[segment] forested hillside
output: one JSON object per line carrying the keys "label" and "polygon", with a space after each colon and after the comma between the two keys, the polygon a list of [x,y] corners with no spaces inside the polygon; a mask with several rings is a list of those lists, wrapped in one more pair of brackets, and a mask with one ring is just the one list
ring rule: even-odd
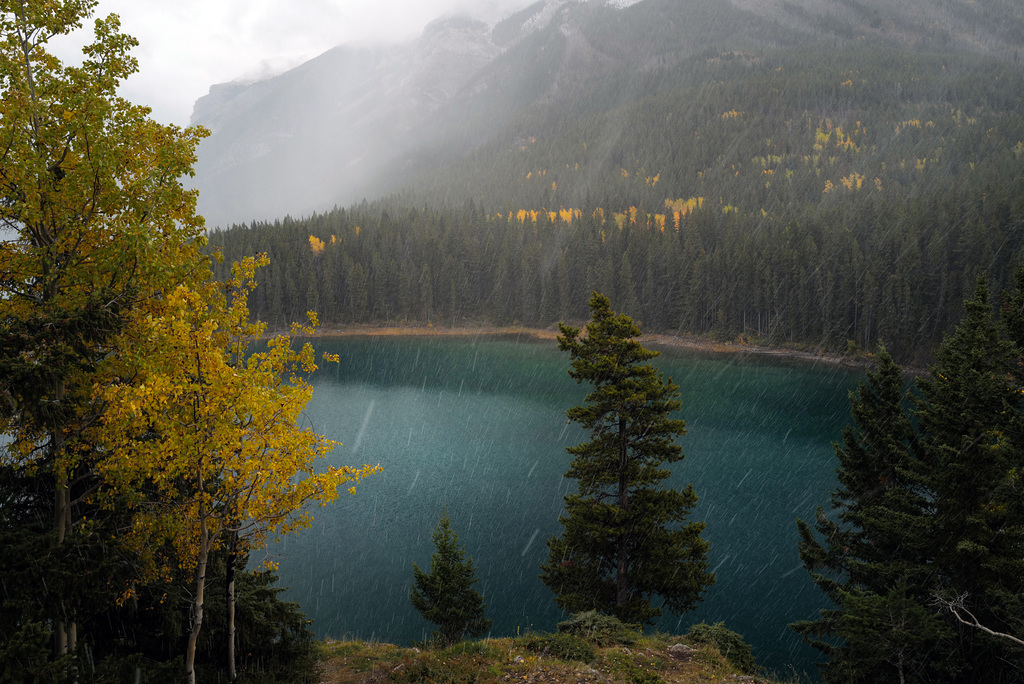
{"label": "forested hillside", "polygon": [[[903,361],[921,361],[958,319],[978,272],[986,271],[997,293],[1020,261],[1024,201],[1024,71],[1011,61],[943,52],[911,52],[851,42],[840,47],[821,44],[751,52],[709,53],[649,71],[643,83],[607,79],[583,97],[531,108],[509,124],[502,139],[409,178],[407,189],[386,199],[299,219],[236,226],[210,235],[228,258],[265,250],[272,257],[254,301],[253,314],[279,324],[313,308],[329,323],[429,323],[448,325],[485,321],[547,327],[559,319],[584,319],[587,297],[594,288],[609,294],[619,309],[635,313],[647,330],[796,344],[828,350],[873,349],[881,341]],[[651,92],[613,107],[614,95],[632,88]]]}
{"label": "forested hillside", "polygon": [[[1017,67],[1024,41],[1024,5],[1006,0],[909,0],[897,4],[882,0],[645,0],[641,2],[541,0],[492,27],[468,17],[447,17],[429,24],[417,39],[386,46],[343,45],[270,80],[219,85],[196,103],[191,123],[207,126],[213,134],[200,145],[195,184],[200,191],[199,208],[212,226],[309,214],[414,187],[431,203],[470,196],[492,205],[494,189],[530,170],[582,166],[553,202],[581,204],[589,190],[596,202],[608,187],[607,173],[638,165],[661,175],[661,197],[680,197],[701,171],[727,151],[693,139],[694,124],[730,111],[744,112],[752,134],[768,123],[770,135],[735,141],[735,150],[749,161],[765,136],[777,142],[776,120],[749,120],[769,110],[786,119],[829,117],[835,120],[881,104],[893,112],[906,105],[947,103],[944,91],[957,86],[961,73],[955,54],[994,59],[990,65],[969,67],[970,77],[988,83],[996,64]],[[511,156],[526,141],[550,153]],[[943,55],[939,64],[915,64],[924,55]],[[532,202],[544,195],[536,192],[513,199]],[[705,156],[680,153],[699,144]],[[794,65],[819,71],[808,76]]]}

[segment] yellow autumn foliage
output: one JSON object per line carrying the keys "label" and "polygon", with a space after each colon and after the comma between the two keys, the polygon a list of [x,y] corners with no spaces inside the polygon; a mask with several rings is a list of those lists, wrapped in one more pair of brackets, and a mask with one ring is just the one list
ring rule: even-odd
{"label": "yellow autumn foliage", "polygon": [[665,199],[665,208],[672,213],[674,223],[674,227],[678,230],[680,227],[682,219],[696,210],[703,207],[704,201],[704,197],[692,197],[688,199]]}
{"label": "yellow autumn foliage", "polygon": [[[138,376],[97,390],[98,396],[109,408],[102,418],[106,455],[96,467],[122,506],[126,496],[133,515],[123,541],[142,558],[148,577],[160,576],[168,567],[154,552],[165,541],[173,547],[178,567],[193,569],[203,553],[217,547],[229,532],[237,535],[245,548],[257,548],[272,538],[306,527],[312,520],[308,505],[322,506],[336,498],[339,486],[350,485],[379,470],[379,466],[315,467],[336,444],[298,422],[313,393],[303,376],[317,368],[310,344],[295,352],[289,335],[274,337],[262,350],[250,351],[249,344],[263,336],[264,324],[250,323],[247,303],[256,267],[267,263],[266,257],[248,258],[233,268],[234,276],[227,284],[211,282],[195,287],[180,286],[169,293],[160,313],[137,321],[134,332],[139,345],[131,351]],[[292,334],[311,334],[317,318],[311,313],[311,325],[293,327]]]}
{"label": "yellow autumn foliage", "polygon": [[524,223],[528,220],[535,224],[540,216],[546,216],[549,222],[553,224],[560,222],[571,225],[573,221],[582,217],[582,212],[578,209],[570,209],[562,208],[556,211],[548,210],[530,210],[520,209],[513,214],[510,210],[508,217],[509,221],[516,220],[520,223]]}
{"label": "yellow autumn foliage", "polygon": [[571,225],[574,219],[582,217],[582,212],[577,209],[563,209],[565,208],[559,210],[559,216],[562,221],[563,222]]}
{"label": "yellow autumn foliage", "polygon": [[847,190],[860,190],[862,186],[865,177],[862,175],[855,172],[847,176],[842,178],[841,182]]}

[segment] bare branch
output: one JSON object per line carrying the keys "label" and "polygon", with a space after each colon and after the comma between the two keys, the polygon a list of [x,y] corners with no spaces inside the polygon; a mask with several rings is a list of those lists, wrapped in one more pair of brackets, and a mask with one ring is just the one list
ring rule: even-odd
{"label": "bare branch", "polygon": [[[1009,634],[995,631],[981,624],[975,616],[966,608],[965,603],[968,596],[966,592],[952,600],[933,594],[933,603],[941,609],[949,612],[962,624],[978,629],[993,636],[1011,641],[1024,647],[1024,640]],[[964,614],[970,619],[965,619]]]}

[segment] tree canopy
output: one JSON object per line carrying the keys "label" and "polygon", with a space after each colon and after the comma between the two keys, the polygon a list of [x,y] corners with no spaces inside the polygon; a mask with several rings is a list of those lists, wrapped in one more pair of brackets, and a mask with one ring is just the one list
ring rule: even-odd
{"label": "tree canopy", "polygon": [[659,355],[636,342],[641,330],[627,315],[612,312],[609,299],[595,291],[590,298],[591,319],[582,336],[580,329],[560,324],[559,348],[570,353],[570,377],[591,387],[584,404],[568,409],[567,417],[591,432],[591,440],[566,449],[574,457],[565,476],[577,480],[578,492],[565,495],[566,514],[560,517],[564,532],[548,540],[549,559],[542,567],[541,579],[555,593],[558,604],[569,613],[595,609],[632,623],[649,623],[661,613],[661,604],[678,615],[693,609],[715,578],[707,569],[708,543],[699,536],[705,524],[685,521],[698,498],[691,484],[677,491],[660,486],[671,473],[664,465],[682,461],[683,453],[675,438],[685,433],[685,422],[670,415],[681,408],[678,386],[663,377],[648,361]]}
{"label": "tree canopy", "polygon": [[94,609],[86,598],[102,563],[81,548],[97,531],[88,496],[98,485],[92,466],[100,450],[95,417],[104,409],[94,393],[116,373],[119,351],[129,343],[125,334],[131,317],[144,315],[162,292],[208,271],[197,244],[203,222],[195,213],[195,192],[184,189],[180,179],[190,172],[203,130],[162,126],[148,118],[148,110],[119,98],[115,90],[138,66],[129,53],[136,41],[121,33],[117,16],[97,20],[81,66],[66,66],[46,50],[52,38],[76,30],[91,14],[96,3],[83,0],[54,3],[14,0],[0,4],[0,156],[0,224],[8,235],[0,244],[0,339],[2,343],[0,430],[11,439],[1,458],[20,486],[30,486],[52,525],[48,552],[35,551],[32,571],[45,580],[37,612],[23,613],[12,629],[27,628],[38,619],[52,627],[56,656],[74,651],[80,615]]}
{"label": "tree canopy", "polygon": [[1024,657],[1020,639],[1024,632],[1024,512],[1019,495],[1019,473],[1024,461],[1020,390],[1016,370],[1021,351],[1003,336],[990,308],[987,282],[981,278],[966,305],[966,318],[940,347],[928,374],[916,380],[917,391],[906,397],[902,369],[883,351],[867,380],[851,398],[853,422],[836,446],[839,485],[832,494],[832,517],[819,508],[815,527],[798,520],[801,557],[813,580],[835,604],[817,618],[792,625],[828,657],[821,670],[827,681],[859,682],[890,680],[929,682],[1017,681]]}
{"label": "tree canopy", "polygon": [[[287,334],[270,340],[265,350],[250,350],[249,345],[261,337],[266,326],[250,323],[247,303],[257,264],[266,264],[266,259],[248,258],[235,267],[235,277],[226,283],[208,283],[196,288],[180,286],[168,294],[159,316],[140,321],[139,342],[125,354],[136,375],[111,385],[102,396],[108,407],[102,418],[103,436],[110,455],[99,462],[96,469],[119,506],[127,501],[134,515],[125,541],[153,573],[160,570],[151,553],[163,539],[171,545],[175,564],[196,574],[191,638],[186,656],[186,671],[194,678],[195,647],[202,621],[206,569],[211,551],[227,543],[235,554],[264,546],[269,534],[281,535],[306,527],[312,519],[306,505],[330,503],[343,483],[351,485],[380,467],[328,467],[319,472],[313,466],[331,450],[335,443],[300,425],[300,415],[313,394],[303,375],[317,370],[312,347],[308,342],[296,353]],[[293,328],[293,333],[312,334],[317,317],[311,312],[312,326]]]}
{"label": "tree canopy", "polygon": [[[375,469],[312,468],[332,445],[297,422],[311,391],[301,374],[314,369],[311,350],[292,351],[286,336],[271,342],[264,352],[246,348],[263,330],[249,321],[248,301],[256,260],[243,260],[235,276],[222,283],[213,282],[202,217],[195,213],[196,191],[185,189],[181,178],[191,175],[203,129],[161,125],[149,118],[150,110],[120,98],[117,87],[138,68],[130,52],[137,42],[122,32],[116,15],[96,20],[80,66],[65,65],[48,51],[50,40],[81,28],[95,11],[95,0],[4,0],[0,5],[0,382],[0,537],[4,544],[0,669],[16,680],[71,677],[87,666],[98,672],[105,657],[173,656],[164,649],[179,642],[185,619],[168,620],[163,598],[183,593],[151,589],[190,576],[191,636],[185,664],[190,677],[202,618],[203,584],[209,555],[228,532],[243,542],[228,568],[271,534],[288,532],[309,521],[304,503],[330,501],[339,485]],[[147,621],[167,634],[160,644],[142,643]]]}
{"label": "tree canopy", "polygon": [[467,557],[456,533],[452,530],[449,518],[446,511],[441,514],[437,525],[432,534],[435,550],[431,558],[429,572],[424,572],[413,562],[414,584],[410,594],[410,600],[413,606],[424,618],[437,626],[433,638],[444,647],[467,637],[483,636],[491,629],[492,621],[485,617],[486,606],[482,597],[472,586],[477,580],[475,567],[471,557]]}

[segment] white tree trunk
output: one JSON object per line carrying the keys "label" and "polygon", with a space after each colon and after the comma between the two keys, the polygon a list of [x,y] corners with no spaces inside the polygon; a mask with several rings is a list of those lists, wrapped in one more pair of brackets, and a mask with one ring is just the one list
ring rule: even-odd
{"label": "white tree trunk", "polygon": [[196,570],[195,595],[192,611],[192,622],[186,651],[185,664],[185,672],[188,684],[195,684],[196,680],[194,664],[198,637],[202,626],[205,582],[205,576],[210,544],[210,537],[206,517],[205,506],[200,504],[199,511],[200,533],[200,542],[199,553]]}
{"label": "white tree trunk", "polygon": [[237,551],[237,533],[232,532],[227,557],[226,577],[227,598],[228,666],[229,681],[234,683],[237,679],[235,645],[235,566]]}

